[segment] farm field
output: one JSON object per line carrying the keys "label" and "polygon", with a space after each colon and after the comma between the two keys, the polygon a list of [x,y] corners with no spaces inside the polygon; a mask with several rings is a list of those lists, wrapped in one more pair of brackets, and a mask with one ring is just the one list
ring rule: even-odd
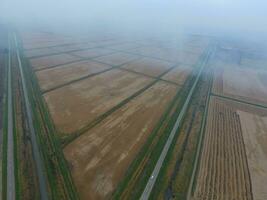
{"label": "farm field", "polygon": [[97,76],[82,80],[73,84],[65,86],[56,90],[43,94],[48,106],[52,117],[59,132],[71,134],[74,131],[82,128],[99,116],[113,107],[117,104],[152,82],[152,79],[131,73],[116,69],[103,73]]}
{"label": "farm field", "polygon": [[[137,179],[142,178],[150,153],[155,152],[153,159],[157,156],[160,144],[167,136],[167,130],[177,114],[183,101],[184,96],[190,87],[193,79],[193,72],[198,68],[197,63],[208,46],[209,40],[200,42],[201,37],[191,36],[177,46],[173,42],[155,39],[151,40],[134,38],[118,38],[111,36],[95,36],[85,35],[80,38],[65,36],[61,37],[56,34],[37,34],[22,36],[25,59],[32,74],[31,78],[39,93],[34,93],[39,102],[37,114],[40,114],[44,124],[39,127],[47,129],[41,133],[42,143],[47,145],[43,149],[46,159],[46,166],[52,166],[58,171],[53,171],[48,182],[57,186],[53,189],[53,195],[66,198],[76,194],[82,199],[103,199],[116,198],[117,188],[123,189],[120,184],[130,179],[129,169],[136,166]],[[135,177],[127,183],[132,189],[138,182]],[[127,187],[120,197],[131,195]],[[148,149],[148,155],[142,156],[144,149]],[[136,159],[142,159],[142,162],[136,164]],[[55,151],[56,157],[49,156]],[[61,184],[66,181],[66,186]],[[55,192],[68,190],[67,192]],[[57,177],[54,181],[53,176]]]}
{"label": "farm field", "polygon": [[178,66],[170,71],[161,78],[164,80],[165,80],[173,82],[179,85],[183,85],[186,80],[188,76],[192,72],[193,68],[192,66],[184,65],[178,65]]}
{"label": "farm field", "polygon": [[121,68],[131,70],[140,73],[142,73],[149,76],[156,77],[158,76],[165,71],[171,68],[173,65],[172,63],[154,59],[150,58],[142,58],[142,59],[131,62],[122,66],[121,67]]}
{"label": "farm field", "polygon": [[71,81],[76,80],[82,77],[84,77],[103,71],[111,68],[110,66],[92,61],[82,61],[74,63],[58,66],[60,67],[39,71],[36,72],[36,75],[39,81],[40,86],[42,91],[50,90],[51,89],[59,86],[63,84],[68,83]]}
{"label": "farm field", "polygon": [[96,126],[65,147],[64,152],[67,160],[68,160],[71,167],[71,171],[82,199],[99,199],[110,197],[117,184],[122,178],[132,160],[137,154],[143,144],[171,100],[174,96],[178,88],[176,86],[161,82],[158,82],[143,93],[116,111]]}
{"label": "farm field", "polygon": [[53,67],[59,65],[66,64],[66,63],[80,60],[80,58],[78,57],[67,54],[61,54],[59,55],[54,55],[37,58],[34,58],[30,60],[31,64],[35,70],[41,70],[46,68]]}
{"label": "farm field", "polygon": [[[220,50],[217,56],[218,58],[214,64],[215,72],[213,88],[213,93],[215,94],[224,96],[251,103],[267,106],[267,89],[266,85],[267,75],[267,69],[263,67],[265,66],[263,62],[267,62],[265,58],[261,62],[261,67],[257,66],[258,60],[246,54],[241,55],[233,51],[228,50]],[[255,65],[252,65],[254,61]]]}
{"label": "farm field", "polygon": [[207,121],[205,136],[203,141],[202,156],[200,160],[198,175],[196,181],[196,186],[194,194],[195,199],[266,199],[266,193],[263,188],[266,183],[266,163],[264,159],[266,158],[266,149],[263,141],[266,136],[266,122],[267,110],[260,108],[228,100],[223,100],[218,97],[211,97]]}

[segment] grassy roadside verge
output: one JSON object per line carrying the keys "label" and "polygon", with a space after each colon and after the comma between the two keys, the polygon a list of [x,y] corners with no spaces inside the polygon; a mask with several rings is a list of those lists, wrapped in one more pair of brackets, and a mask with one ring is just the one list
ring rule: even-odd
{"label": "grassy roadside verge", "polygon": [[195,156],[201,128],[202,122],[204,115],[204,110],[205,102],[207,101],[208,89],[211,83],[209,75],[205,77],[202,76],[194,94],[191,100],[191,102],[181,126],[177,132],[172,144],[167,155],[155,185],[151,194],[150,199],[161,199],[168,198],[181,199],[186,199],[187,191],[191,176],[190,175],[192,172],[193,168],[192,168]]}
{"label": "grassy roadside verge", "polygon": [[160,154],[178,116],[181,108],[189,92],[189,88],[193,85],[197,72],[201,69],[198,67],[207,56],[207,50],[201,57],[195,69],[187,80],[183,88],[177,93],[172,102],[162,117],[159,121],[157,125],[150,135],[145,144],[134,161],[133,161],[125,175],[125,178],[121,181],[116,190],[113,196],[114,199],[138,199],[140,196],[151,174],[157,161],[159,153]]}
{"label": "grassy roadside verge", "polygon": [[7,56],[3,56],[4,61],[1,67],[5,68],[3,70],[3,79],[1,79],[3,84],[3,94],[2,101],[3,111],[2,116],[1,116],[3,120],[2,124],[3,128],[2,142],[2,149],[1,151],[2,153],[1,158],[2,156],[1,165],[1,191],[2,199],[6,199],[7,193],[6,194],[7,186],[7,128],[8,120],[7,97],[7,91],[8,79],[5,77],[8,77],[8,54],[5,55]]}
{"label": "grassy roadside verge", "polygon": [[60,144],[56,136],[56,132],[53,124],[49,114],[42,98],[41,92],[34,73],[28,61],[22,56],[21,58],[27,86],[29,96],[29,100],[32,108],[33,113],[34,127],[36,131],[37,135],[36,135],[41,153],[44,163],[45,170],[47,177],[47,182],[49,186],[49,191],[51,199],[78,199],[77,193],[75,188],[72,182],[72,179],[65,161],[64,156],[61,150]]}

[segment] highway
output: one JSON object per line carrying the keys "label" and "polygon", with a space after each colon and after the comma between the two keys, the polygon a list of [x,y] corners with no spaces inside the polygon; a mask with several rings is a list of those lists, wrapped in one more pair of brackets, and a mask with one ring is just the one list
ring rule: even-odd
{"label": "highway", "polygon": [[7,96],[7,105],[8,113],[7,136],[7,199],[10,200],[15,200],[16,189],[15,188],[15,183],[14,162],[14,131],[13,122],[14,118],[13,113],[13,102],[12,91],[12,87],[11,62],[11,49],[10,38],[8,34],[8,50],[9,48],[8,55],[8,75]]}
{"label": "highway", "polygon": [[39,188],[40,190],[40,196],[42,200],[46,200],[49,199],[48,194],[48,188],[47,188],[45,172],[42,156],[39,149],[35,130],[33,124],[32,109],[30,103],[25,79],[24,72],[22,68],[22,64],[16,35],[15,32],[13,36],[15,42],[16,52],[19,68],[21,79],[23,94],[25,105],[26,111],[27,121],[29,128],[31,142],[32,146],[33,156],[34,159],[37,172]]}
{"label": "highway", "polygon": [[141,200],[145,200],[149,199],[149,197],[154,186],[158,176],[163,163],[165,159],[174,137],[180,125],[189,105],[191,99],[194,91],[200,78],[203,71],[211,55],[214,51],[215,46],[211,46],[209,50],[205,59],[201,64],[200,69],[194,82],[193,85],[190,90],[183,106],[178,117],[172,130],[166,142],[158,160],[148,181],[142,194],[140,198]]}

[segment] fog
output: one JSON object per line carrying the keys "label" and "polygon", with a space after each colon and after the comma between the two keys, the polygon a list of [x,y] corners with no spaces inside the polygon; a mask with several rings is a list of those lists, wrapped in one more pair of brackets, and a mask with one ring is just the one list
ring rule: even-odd
{"label": "fog", "polygon": [[131,33],[140,32],[163,34],[168,33],[185,32],[221,36],[240,37],[254,39],[266,39],[267,27],[267,1],[261,0],[162,0],[86,0],[1,0],[0,7],[0,15],[1,23],[10,23],[18,25],[30,25],[54,28],[64,28],[71,31],[76,30],[94,30],[98,29],[103,31],[127,32]]}

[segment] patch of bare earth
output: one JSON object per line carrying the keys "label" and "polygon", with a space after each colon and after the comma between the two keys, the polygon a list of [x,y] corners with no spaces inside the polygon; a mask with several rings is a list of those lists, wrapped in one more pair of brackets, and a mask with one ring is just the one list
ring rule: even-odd
{"label": "patch of bare earth", "polygon": [[267,184],[267,110],[266,115],[262,116],[262,115],[255,114],[242,111],[238,111],[241,121],[241,125],[245,144],[247,157],[248,159],[248,164],[251,177],[252,186],[253,200],[267,200],[267,192],[266,188]]}

